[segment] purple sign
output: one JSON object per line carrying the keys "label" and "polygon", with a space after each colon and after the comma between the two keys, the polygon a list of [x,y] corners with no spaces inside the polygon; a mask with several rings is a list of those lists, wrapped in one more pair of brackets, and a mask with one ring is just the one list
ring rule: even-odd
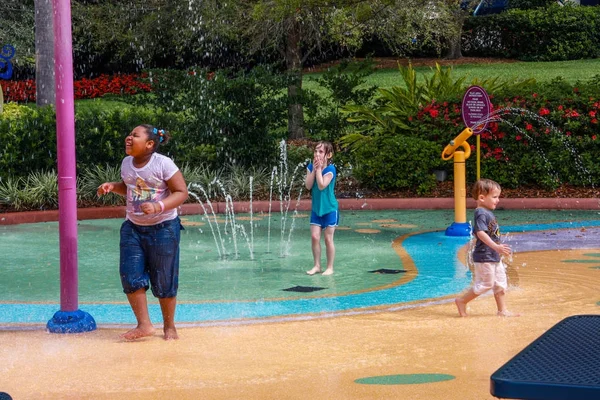
{"label": "purple sign", "polygon": [[463,98],[462,105],[462,117],[464,122],[467,127],[472,129],[475,135],[479,134],[487,128],[488,121],[483,122],[478,124],[478,123],[486,118],[491,113],[491,103],[488,95],[483,87],[477,86],[470,86],[467,90]]}

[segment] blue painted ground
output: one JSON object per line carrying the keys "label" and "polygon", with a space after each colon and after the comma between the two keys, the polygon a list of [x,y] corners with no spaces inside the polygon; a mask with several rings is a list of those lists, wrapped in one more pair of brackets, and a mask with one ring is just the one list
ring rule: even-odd
{"label": "blue painted ground", "polygon": [[[462,292],[470,285],[471,275],[457,257],[458,250],[467,243],[469,238],[448,237],[441,231],[413,235],[404,240],[403,247],[413,260],[418,272],[417,276],[406,284],[377,290],[326,297],[295,299],[244,301],[219,301],[195,303],[182,303],[178,305],[176,319],[178,323],[206,324],[275,317],[286,318],[299,318],[308,314],[335,313],[367,309],[372,307],[397,305],[412,302],[432,300]],[[570,248],[600,248],[600,234],[595,227],[600,226],[600,221],[581,221],[575,222],[521,225],[503,228],[504,233],[510,232],[509,239],[515,251],[525,251]],[[59,308],[58,304],[6,304],[0,304],[0,324],[45,324]],[[128,304],[90,304],[81,304],[80,309],[91,314],[98,324],[133,324],[135,320]],[[160,307],[155,304],[150,304],[151,319],[161,321]]]}

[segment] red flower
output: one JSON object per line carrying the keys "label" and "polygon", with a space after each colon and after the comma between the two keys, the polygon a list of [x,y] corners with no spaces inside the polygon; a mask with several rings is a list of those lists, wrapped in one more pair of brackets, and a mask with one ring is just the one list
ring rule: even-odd
{"label": "red flower", "polygon": [[522,136],[520,135],[518,135],[514,138],[518,141],[520,141],[522,138]]}
{"label": "red flower", "polygon": [[526,127],[524,128],[528,131],[531,131],[533,129],[533,125],[529,123],[526,123]]}
{"label": "red flower", "polygon": [[535,98],[539,97],[538,96],[538,94],[537,93],[533,93],[532,97],[533,96]]}
{"label": "red flower", "polygon": [[598,122],[599,121],[595,118],[590,121],[592,124],[597,124]]}
{"label": "red flower", "polygon": [[542,108],[541,110],[540,108],[539,114],[540,116],[544,116],[550,114],[550,110],[546,108]]}
{"label": "red flower", "polygon": [[[79,99],[94,98],[102,96],[108,93],[115,94],[135,94],[139,92],[149,92],[152,90],[151,86],[138,80],[140,76],[136,74],[119,75],[109,76],[103,74],[95,78],[90,79],[84,78],[73,83],[75,99]],[[32,80],[24,81],[7,81],[2,83],[5,97],[7,101],[22,102],[35,101],[35,82]],[[147,74],[142,76],[146,78]]]}
{"label": "red flower", "polygon": [[590,111],[589,114],[590,117],[595,118],[596,116],[596,111],[594,110],[592,111]]}
{"label": "red flower", "polygon": [[563,110],[564,106],[563,105],[559,105],[558,108],[558,110]]}
{"label": "red flower", "polygon": [[430,108],[429,113],[432,118],[437,118],[439,114],[439,111],[436,109],[431,109]]}
{"label": "red flower", "polygon": [[592,137],[592,141],[593,139],[595,141],[597,138],[596,134],[595,136],[594,134]]}

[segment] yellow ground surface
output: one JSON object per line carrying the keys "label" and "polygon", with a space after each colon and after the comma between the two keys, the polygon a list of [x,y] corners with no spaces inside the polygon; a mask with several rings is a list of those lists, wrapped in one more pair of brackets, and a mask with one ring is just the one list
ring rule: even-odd
{"label": "yellow ground surface", "polygon": [[[517,253],[509,275],[513,286],[506,297],[509,308],[523,314],[517,318],[496,317],[493,296],[483,296],[469,305],[469,318],[459,318],[453,303],[396,311],[303,321],[222,327],[180,328],[180,341],[166,342],[159,335],[134,343],[119,341],[118,335],[125,330],[103,329],[81,335],[60,335],[37,331],[0,331],[0,392],[7,392],[15,399],[349,399],[373,399],[482,400],[494,398],[489,393],[490,375],[523,348],[559,321],[572,314],[600,314],[600,269],[591,268],[594,264],[560,262],[569,259],[590,259],[587,255],[600,250]],[[456,379],[443,382],[407,385],[367,385],[355,383],[355,379],[385,375],[423,373],[452,374]]]}

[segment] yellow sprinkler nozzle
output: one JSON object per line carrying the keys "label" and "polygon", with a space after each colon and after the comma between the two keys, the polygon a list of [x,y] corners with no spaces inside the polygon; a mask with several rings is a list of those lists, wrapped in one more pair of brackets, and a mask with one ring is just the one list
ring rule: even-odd
{"label": "yellow sprinkler nozzle", "polygon": [[455,139],[451,140],[449,144],[445,147],[442,153],[442,160],[448,160],[452,158],[456,150],[461,146],[465,152],[465,158],[468,158],[467,154],[467,147],[469,156],[470,154],[470,147],[466,141],[466,140],[473,135],[473,130],[470,128],[465,128]]}

